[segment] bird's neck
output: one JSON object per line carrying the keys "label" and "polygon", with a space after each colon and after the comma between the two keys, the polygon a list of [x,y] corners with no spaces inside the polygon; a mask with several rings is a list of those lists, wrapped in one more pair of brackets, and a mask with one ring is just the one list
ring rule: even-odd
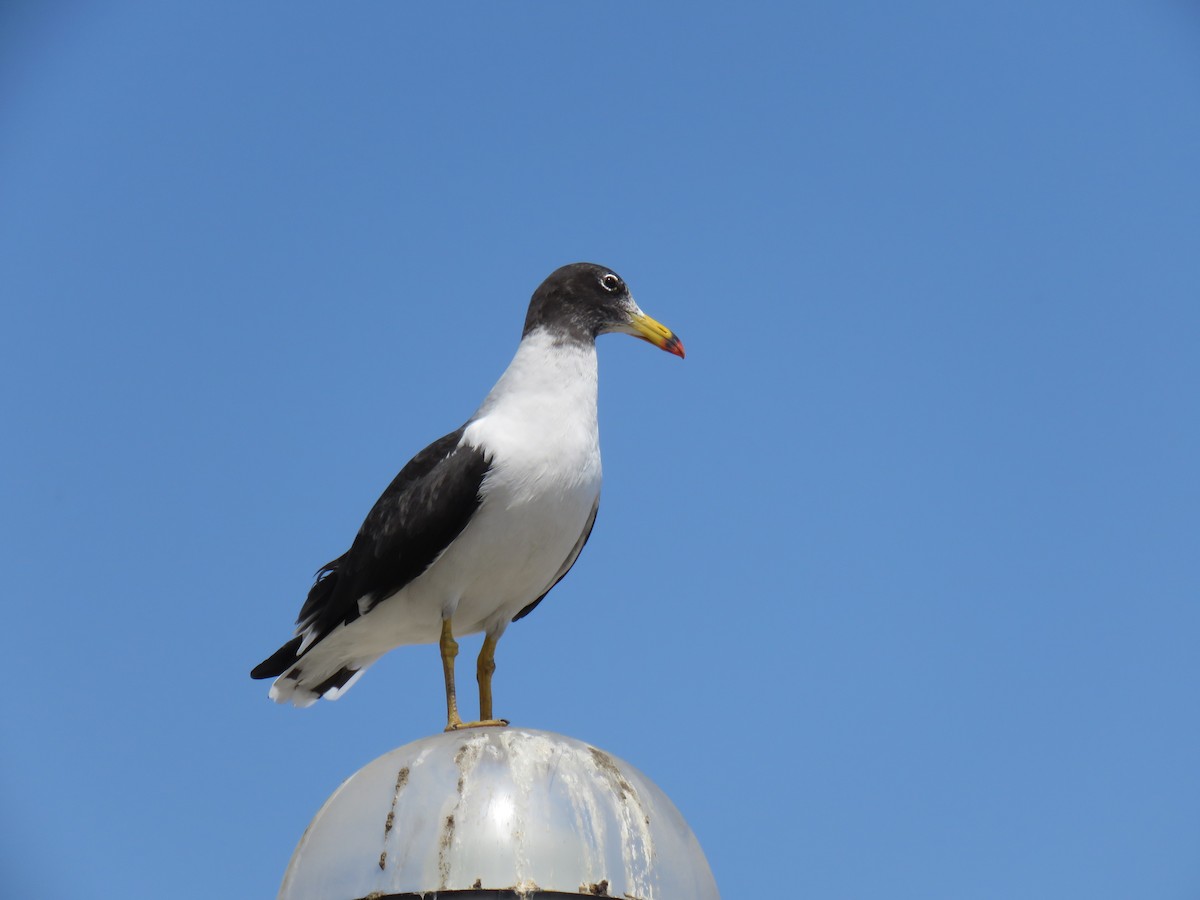
{"label": "bird's neck", "polygon": [[563,438],[595,442],[597,438],[597,357],[594,342],[560,341],[542,328],[527,334],[521,342],[514,358],[476,413],[468,430],[494,432],[519,428],[528,439],[551,444]]}

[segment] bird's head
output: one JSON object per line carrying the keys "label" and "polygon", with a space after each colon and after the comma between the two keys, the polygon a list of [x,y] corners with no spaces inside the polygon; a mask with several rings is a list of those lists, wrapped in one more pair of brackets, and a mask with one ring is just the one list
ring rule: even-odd
{"label": "bird's head", "polygon": [[643,312],[634,300],[623,279],[609,268],[591,263],[575,263],[560,268],[551,274],[534,293],[526,319],[524,334],[540,328],[580,337],[594,338],[601,334],[616,332],[630,334],[682,358],[685,354],[683,344],[672,331]]}

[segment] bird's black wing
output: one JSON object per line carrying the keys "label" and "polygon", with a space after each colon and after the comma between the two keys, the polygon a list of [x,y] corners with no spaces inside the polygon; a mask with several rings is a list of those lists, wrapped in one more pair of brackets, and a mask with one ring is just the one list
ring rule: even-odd
{"label": "bird's black wing", "polygon": [[425,448],[405,466],[373,506],[360,529],[349,552],[334,563],[340,583],[327,602],[311,596],[300,613],[300,620],[313,619],[322,635],[338,624],[348,623],[380,601],[403,588],[426,569],[462,531],[480,505],[480,488],[491,463],[480,449],[461,445],[462,427]]}
{"label": "bird's black wing", "polygon": [[255,678],[278,676],[297,660],[303,634],[316,634],[309,647],[341,624],[352,622],[380,601],[397,592],[424,571],[464,529],[481,503],[479,491],[491,463],[483,451],[460,443],[465,426],[422,449],[399,473],[370,510],[349,551],[321,568],[297,618],[297,636],[252,672]]}
{"label": "bird's black wing", "polygon": [[521,610],[511,621],[516,621],[528,615],[565,576],[573,566],[587,542],[593,529],[598,511],[599,497],[597,496],[586,524],[579,539],[549,586],[540,596]]}

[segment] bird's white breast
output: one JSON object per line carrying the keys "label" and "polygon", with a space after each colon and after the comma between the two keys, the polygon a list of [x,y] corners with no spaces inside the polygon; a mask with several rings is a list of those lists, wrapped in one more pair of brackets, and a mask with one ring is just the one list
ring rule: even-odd
{"label": "bird's white breast", "polygon": [[509,367],[489,394],[464,432],[463,442],[483,450],[491,456],[493,468],[487,487],[508,489],[519,495],[528,492],[535,495],[571,487],[576,482],[599,488],[600,464],[597,417],[597,359],[594,345],[557,344],[542,330],[526,337]]}
{"label": "bird's white breast", "polygon": [[523,340],[518,353],[464,432],[463,442],[486,451],[492,463],[481,490],[482,505],[464,532],[447,551],[437,568],[448,573],[462,573],[461,583],[450,586],[447,596],[459,595],[455,626],[464,633],[494,626],[499,619],[506,620],[550,587],[581,535],[598,496],[602,478],[597,419],[597,362],[594,344],[556,343],[545,332],[535,332]]}

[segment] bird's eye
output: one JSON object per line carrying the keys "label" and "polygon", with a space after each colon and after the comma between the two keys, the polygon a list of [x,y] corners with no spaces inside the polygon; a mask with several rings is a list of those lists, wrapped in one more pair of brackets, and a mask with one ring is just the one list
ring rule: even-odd
{"label": "bird's eye", "polygon": [[613,292],[617,290],[620,284],[620,280],[614,273],[608,273],[601,277],[600,282],[603,288],[609,292]]}

